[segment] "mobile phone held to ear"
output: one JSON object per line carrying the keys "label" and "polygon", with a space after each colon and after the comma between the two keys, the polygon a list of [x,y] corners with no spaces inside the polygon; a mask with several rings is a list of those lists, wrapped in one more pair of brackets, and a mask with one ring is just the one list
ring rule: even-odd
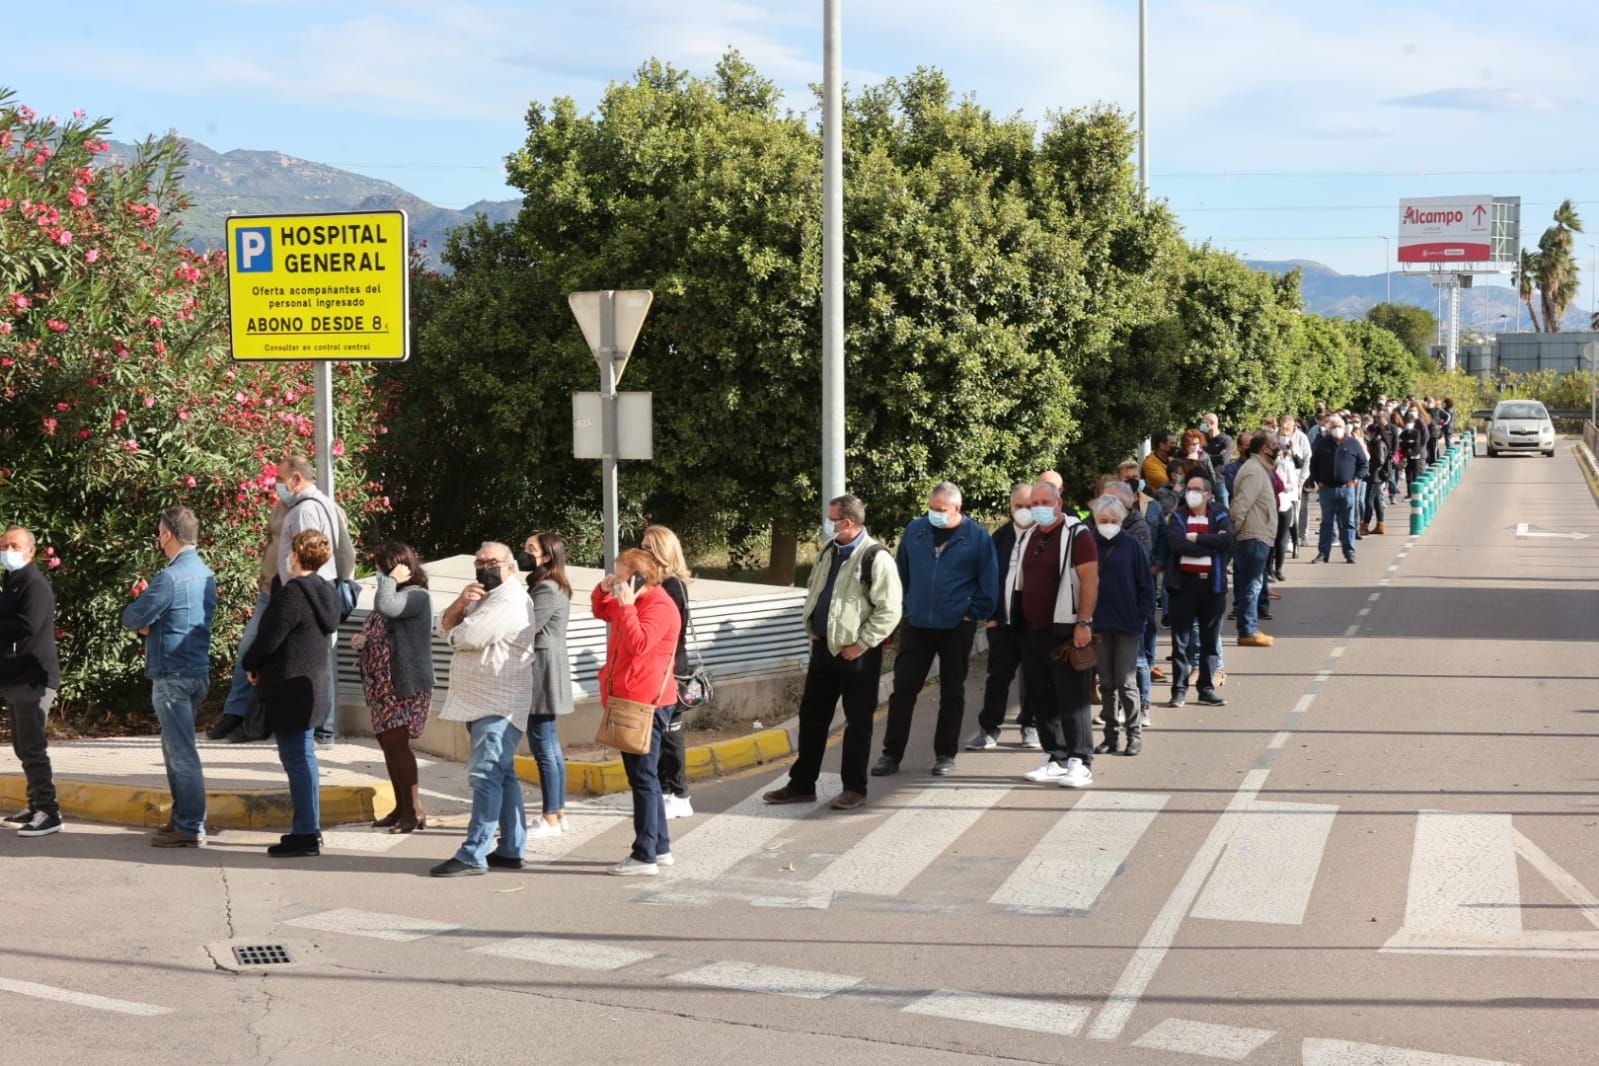
{"label": "mobile phone held to ear", "polygon": [[631,586],[635,593],[642,592],[646,583],[644,577],[640,574],[634,574],[630,580]]}

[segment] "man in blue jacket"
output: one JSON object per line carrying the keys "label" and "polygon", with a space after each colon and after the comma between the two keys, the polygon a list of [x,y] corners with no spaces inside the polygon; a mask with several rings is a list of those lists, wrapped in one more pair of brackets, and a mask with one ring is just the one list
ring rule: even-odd
{"label": "man in blue jacket", "polygon": [[1321,510],[1318,553],[1313,562],[1329,563],[1335,524],[1345,560],[1351,564],[1355,562],[1355,533],[1356,487],[1367,475],[1370,464],[1365,451],[1347,432],[1343,419],[1336,414],[1327,419],[1325,432],[1313,442],[1309,471],[1310,481],[1317,486]]}
{"label": "man in blue jacket", "polygon": [[907,745],[916,700],[936,655],[940,665],[940,703],[935,734],[933,775],[952,775],[964,713],[964,691],[975,628],[994,616],[998,595],[998,564],[990,534],[979,524],[963,519],[961,489],[946,480],[934,487],[929,496],[927,514],[910,522],[901,540],[895,557],[905,595],[904,625],[900,637],[882,756],[872,770],[874,777],[897,773]]}
{"label": "man in blue jacket", "polygon": [[161,728],[161,742],[173,804],[170,825],[157,832],[150,842],[157,847],[191,847],[203,844],[206,807],[204,778],[196,743],[194,716],[210,685],[209,641],[217,597],[215,576],[197,555],[198,519],[187,507],[169,507],[161,512],[156,541],[169,562],[121,614],[122,625],[145,636],[146,675],[152,681],[152,700]]}

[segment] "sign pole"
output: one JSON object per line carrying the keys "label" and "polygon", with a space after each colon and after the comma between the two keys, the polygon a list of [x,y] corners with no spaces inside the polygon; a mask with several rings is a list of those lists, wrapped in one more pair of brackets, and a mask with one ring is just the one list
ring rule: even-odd
{"label": "sign pole", "polygon": [[615,290],[605,290],[602,295],[600,319],[601,427],[603,445],[602,460],[602,479],[604,546],[604,570],[613,573],[619,550],[619,497],[618,484],[619,432],[617,410],[617,385],[616,362],[617,355]]}
{"label": "sign pole", "polygon": [[332,443],[334,435],[332,367],[329,361],[319,361],[314,366],[314,460],[317,486],[320,490],[332,498],[334,490]]}
{"label": "sign pole", "polygon": [[822,484],[821,518],[825,524],[828,517],[827,501],[845,493],[845,362],[844,358],[843,183],[841,31],[841,0],[824,0],[823,187],[823,249]]}

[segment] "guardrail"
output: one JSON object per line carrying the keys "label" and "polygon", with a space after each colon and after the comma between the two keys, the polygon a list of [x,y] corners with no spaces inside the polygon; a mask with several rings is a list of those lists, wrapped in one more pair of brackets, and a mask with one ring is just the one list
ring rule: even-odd
{"label": "guardrail", "polygon": [[1463,478],[1465,468],[1475,459],[1475,430],[1464,430],[1432,466],[1428,468],[1410,489],[1411,514],[1410,519],[1410,534],[1417,537],[1426,531],[1443,502]]}
{"label": "guardrail", "polygon": [[1599,459],[1599,427],[1592,421],[1584,420],[1582,435],[1583,442],[1591,455]]}

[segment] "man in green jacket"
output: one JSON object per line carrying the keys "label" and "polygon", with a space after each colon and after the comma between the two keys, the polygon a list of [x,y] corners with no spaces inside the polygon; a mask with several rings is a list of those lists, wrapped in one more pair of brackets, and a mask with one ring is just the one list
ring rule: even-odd
{"label": "man in green jacket", "polygon": [[798,756],[786,785],[763,795],[769,804],[816,802],[816,782],[837,705],[842,700],[846,722],[842,748],[842,793],[829,804],[834,810],[852,810],[865,803],[874,714],[878,704],[883,645],[900,622],[903,592],[895,561],[865,530],[865,505],[854,495],[843,495],[829,502],[829,519],[835,532],[832,541],[824,547],[811,573],[803,619],[811,639],[811,656],[799,712]]}

